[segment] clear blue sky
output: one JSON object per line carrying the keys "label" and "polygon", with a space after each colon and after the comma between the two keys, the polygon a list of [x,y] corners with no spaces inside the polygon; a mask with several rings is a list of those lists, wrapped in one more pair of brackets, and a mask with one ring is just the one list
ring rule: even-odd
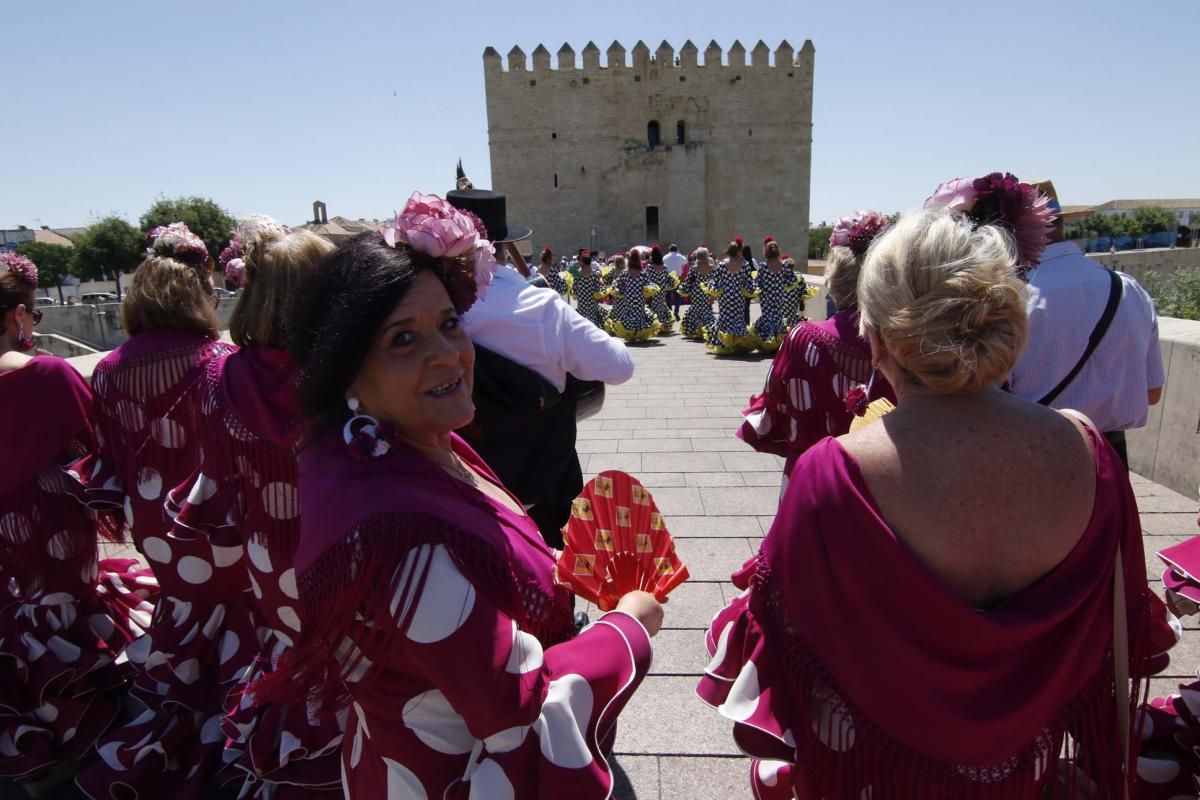
{"label": "clear blue sky", "polygon": [[384,217],[414,190],[441,193],[452,186],[454,164],[460,156],[478,187],[490,184],[481,52],[489,44],[504,52],[517,43],[529,54],[540,41],[553,52],[566,40],[579,53],[590,38],[604,50],[614,38],[630,49],[640,37],[653,49],[665,38],[677,48],[689,37],[702,49],[711,38],[727,48],[736,37],[750,50],[761,37],[772,49],[785,37],[798,49],[807,37],[816,45],[812,210],[814,223],[867,206],[888,211],[915,207],[942,178],[1005,169],[1027,178],[1052,176],[1065,204],[1129,197],[1199,197],[1200,186],[1200,0],[1009,0],[1002,2],[898,0],[739,2],[515,2],[435,3],[122,0],[118,2],[9,2],[0,16],[0,61],[7,103],[0,129],[0,227],[41,224],[72,227],[113,211],[134,221],[157,196],[204,195],[238,214],[265,212],[295,224],[309,218],[313,199],[326,200],[331,215]]}

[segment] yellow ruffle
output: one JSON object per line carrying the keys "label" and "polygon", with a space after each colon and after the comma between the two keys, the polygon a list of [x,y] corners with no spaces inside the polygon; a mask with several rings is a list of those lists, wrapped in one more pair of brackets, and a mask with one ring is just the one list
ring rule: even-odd
{"label": "yellow ruffle", "polygon": [[575,278],[570,272],[561,272],[558,276],[565,281],[566,289],[566,293],[569,294],[573,293],[573,289]]}
{"label": "yellow ruffle", "polygon": [[720,331],[716,334],[720,344],[716,345],[712,344],[707,345],[709,351],[716,355],[732,355],[748,353],[756,349],[758,344],[758,339],[750,334],[739,336]]}
{"label": "yellow ruffle", "polygon": [[752,291],[743,289],[740,292],[742,296],[748,299],[752,299],[756,298],[760,296],[760,292],[756,290]]}
{"label": "yellow ruffle", "polygon": [[646,328],[634,330],[628,328],[619,320],[610,320],[611,329],[610,333],[628,341],[642,341],[650,339],[658,333],[660,326],[657,320],[653,320],[650,326]]}
{"label": "yellow ruffle", "polygon": [[593,293],[593,298],[597,301],[603,301],[608,295],[608,293],[602,291],[598,291]]}
{"label": "yellow ruffle", "polygon": [[724,290],[713,289],[706,285],[702,285],[702,289],[707,296],[714,300],[719,299],[722,295]]}
{"label": "yellow ruffle", "polygon": [[802,297],[803,300],[807,300],[812,298],[816,296],[819,292],[819,287],[813,286],[806,290]]}
{"label": "yellow ruffle", "polygon": [[656,296],[661,290],[657,285],[643,287],[643,297],[646,299],[650,299]]}

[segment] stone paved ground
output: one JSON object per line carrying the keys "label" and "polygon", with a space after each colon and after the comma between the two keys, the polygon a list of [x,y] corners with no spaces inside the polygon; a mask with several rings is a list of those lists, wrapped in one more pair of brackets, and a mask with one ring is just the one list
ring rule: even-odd
{"label": "stone paved ground", "polygon": [[[621,469],[636,475],[652,491],[693,577],[667,603],[664,627],[654,642],[654,661],[649,674],[621,718],[616,747],[620,800],[715,800],[748,796],[748,763],[734,747],[728,722],[698,701],[692,692],[707,660],[702,634],[712,615],[731,597],[728,575],[752,555],[773,520],[783,459],[754,452],[732,435],[749,394],[759,390],[770,362],[762,358],[720,359],[708,355],[701,345],[671,336],[632,348],[638,371],[628,384],[610,388],[603,411],[580,426],[578,446],[586,478],[604,469]],[[1161,586],[1154,552],[1195,533],[1197,502],[1133,475],[1144,530],[1148,572],[1155,586]],[[1166,694],[1200,667],[1200,632],[1194,618],[1173,654],[1172,666],[1152,683],[1153,694]]]}

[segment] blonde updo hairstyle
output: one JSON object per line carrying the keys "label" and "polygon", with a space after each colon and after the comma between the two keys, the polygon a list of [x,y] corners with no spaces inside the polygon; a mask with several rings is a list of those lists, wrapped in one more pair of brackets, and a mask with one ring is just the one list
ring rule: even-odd
{"label": "blonde updo hairstyle", "polygon": [[163,255],[150,254],[146,256],[136,269],[121,306],[122,327],[130,337],[154,330],[174,330],[198,333],[213,339],[220,336],[220,325],[211,280],[211,260],[207,260],[201,265],[185,263],[181,260]]}
{"label": "blonde updo hairstyle", "polygon": [[1011,372],[1026,342],[1027,330],[1024,283],[1017,277],[1014,243],[1007,233],[994,226],[973,227],[968,221],[943,210],[928,210],[905,217],[873,242],[864,259],[857,289],[862,330],[875,329],[884,347],[911,381],[920,384],[939,394],[975,393],[1006,378]]}
{"label": "blonde updo hairstyle", "polygon": [[863,260],[847,246],[836,246],[831,248],[827,257],[824,273],[826,284],[836,306],[839,311],[852,310],[858,307],[858,283]]}
{"label": "blonde updo hairstyle", "polygon": [[230,318],[230,338],[241,347],[256,345],[283,348],[288,347],[287,312],[298,288],[315,269],[324,256],[334,249],[333,245],[321,237],[306,230],[286,231],[282,229],[265,228],[257,232],[247,245],[244,257],[245,271],[243,291]]}

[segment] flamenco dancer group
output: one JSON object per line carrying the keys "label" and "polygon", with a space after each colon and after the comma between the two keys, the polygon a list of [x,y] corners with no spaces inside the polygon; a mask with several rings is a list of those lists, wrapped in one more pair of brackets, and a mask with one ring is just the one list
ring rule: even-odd
{"label": "flamenco dancer group", "polygon": [[[88,798],[197,798],[224,784],[231,796],[267,798],[611,798],[616,720],[648,671],[666,592],[686,577],[648,492],[626,475],[602,472],[574,504],[563,553],[550,548],[520,502],[457,433],[472,421],[475,349],[460,322],[496,274],[495,249],[478,217],[435,196],[415,194],[391,224],[337,246],[261,216],[242,221],[219,262],[243,291],[230,323],[231,345],[219,342],[208,250],[181,222],[154,230],[121,309],[129,340],[98,364],[90,386],[63,359],[31,355],[37,267],[20,255],[0,254],[0,416],[5,456],[0,473],[0,773],[38,795],[71,780]],[[737,746],[752,757],[747,794],[759,798],[1195,797],[1196,689],[1140,707],[1141,691],[1177,639],[1178,625],[1146,582],[1137,507],[1119,456],[1087,419],[1024,401],[1001,389],[1027,337],[1023,282],[1056,225],[1052,203],[1033,186],[999,174],[948,183],[894,226],[873,212],[838,222],[827,274],[838,313],[819,325],[800,320],[799,288],[770,241],[755,276],[736,241],[720,266],[701,248],[679,289],[719,301],[716,319],[684,318],[684,330],[719,351],[782,340],[762,394],[753,397],[738,435],[754,448],[787,456],[785,487],[774,523],[759,552],[732,577],[740,592],[712,618],[698,698],[733,723]],[[611,296],[610,330],[624,337],[652,336],[672,312],[655,298],[675,281],[635,251],[605,274],[587,263],[565,286],[591,315]],[[566,586],[585,594],[635,563],[651,580],[594,597],[606,613],[578,631]],[[132,540],[146,565],[98,557],[98,542]],[[753,327],[735,325],[756,290],[767,305]],[[1168,585],[1186,597],[1187,568]]]}
{"label": "flamenco dancer group", "polygon": [[[788,331],[801,320],[808,289],[793,260],[784,253],[772,236],[763,241],[763,260],[755,261],[750,247],[739,237],[729,243],[724,257],[717,263],[704,245],[689,254],[681,276],[666,266],[660,245],[636,246],[600,268],[588,251],[579,252],[579,276],[553,270],[553,254],[548,248],[542,251],[538,270],[549,286],[562,295],[574,295],[578,311],[597,326],[631,343],[675,333],[677,324],[683,337],[704,343],[712,354],[726,356],[760,351],[769,354],[777,351]],[[667,298],[674,293],[689,303],[688,311],[678,319]],[[758,298],[760,314],[753,324],[750,320],[750,300]]]}

